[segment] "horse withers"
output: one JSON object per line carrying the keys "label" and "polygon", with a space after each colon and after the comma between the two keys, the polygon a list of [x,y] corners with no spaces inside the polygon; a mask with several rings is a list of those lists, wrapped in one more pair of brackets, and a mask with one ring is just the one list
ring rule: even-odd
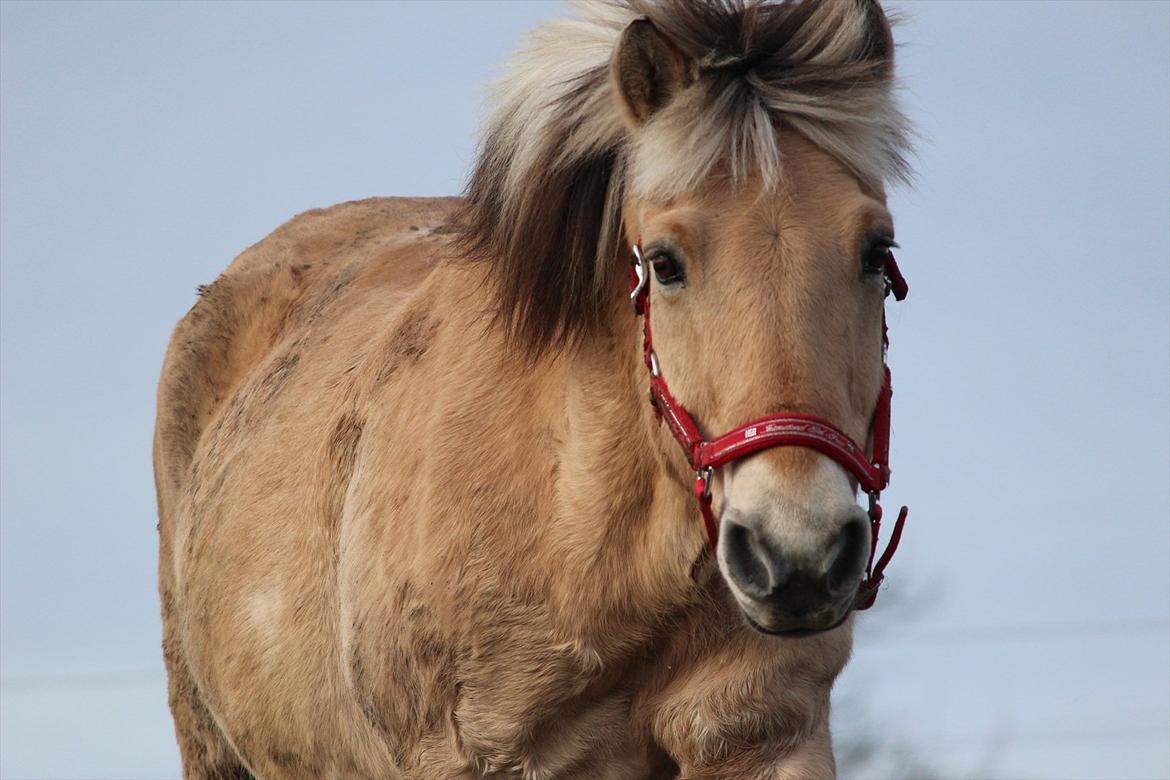
{"label": "horse withers", "polygon": [[[893,100],[893,41],[885,14],[870,0],[768,3],[623,0],[579,7],[578,18],[540,28],[500,83],[468,190],[463,199],[372,199],[302,214],[238,257],[175,328],[161,378],[154,458],[160,515],[160,585],[170,700],[187,778],[821,778],[835,775],[828,723],[830,687],[851,653],[852,612],[866,583],[874,534],[855,492],[872,487],[835,452],[797,441],[696,469],[704,445],[752,420],[812,420],[873,465],[884,390],[883,299],[891,283],[893,231],[883,186],[905,176],[906,125]],[[630,268],[640,280],[641,318],[630,312]]]}

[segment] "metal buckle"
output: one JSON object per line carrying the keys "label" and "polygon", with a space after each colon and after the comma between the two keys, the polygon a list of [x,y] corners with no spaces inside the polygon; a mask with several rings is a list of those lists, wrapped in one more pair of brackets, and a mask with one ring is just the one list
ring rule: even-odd
{"label": "metal buckle", "polygon": [[643,255],[637,244],[632,246],[635,259],[632,265],[637,281],[631,290],[629,295],[631,304],[634,310],[635,314],[639,314],[637,302],[648,282],[648,273]]}
{"label": "metal buckle", "polygon": [[704,469],[701,469],[696,472],[696,478],[702,480],[704,486],[701,496],[703,501],[710,501],[711,497],[711,486],[713,474],[713,467],[709,466]]}

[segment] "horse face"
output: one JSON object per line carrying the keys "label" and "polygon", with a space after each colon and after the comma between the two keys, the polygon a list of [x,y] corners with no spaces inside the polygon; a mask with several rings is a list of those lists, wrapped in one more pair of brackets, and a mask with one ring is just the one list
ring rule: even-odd
{"label": "horse face", "polygon": [[[781,139],[785,173],[779,185],[764,189],[757,183],[736,186],[727,178],[713,179],[698,192],[660,202],[632,199],[627,203],[626,224],[640,239],[654,276],[651,283],[654,343],[659,362],[673,392],[710,437],[767,414],[798,412],[825,417],[858,442],[866,442],[882,379],[881,335],[884,288],[883,262],[893,240],[893,225],[881,194],[868,190],[833,158],[795,134]],[[721,520],[718,553],[719,568],[752,626],[768,632],[823,630],[837,625],[848,615],[869,554],[870,530],[866,514],[855,502],[855,485],[840,464],[812,450],[782,446],[725,466],[716,473],[715,498]],[[678,446],[664,433],[661,446],[671,449]]]}
{"label": "horse face", "polygon": [[[708,439],[766,414],[801,413],[823,417],[858,442],[866,442],[882,382],[883,265],[894,239],[881,182],[903,173],[904,125],[891,97],[894,49],[890,25],[877,1],[829,0],[785,6],[748,5],[712,31],[710,19],[659,15],[628,23],[610,61],[610,84],[627,128],[627,185],[623,216],[628,238],[639,242],[650,264],[654,349],[672,391]],[[766,632],[818,631],[834,627],[849,615],[868,559],[871,533],[866,514],[855,502],[856,485],[840,464],[812,450],[790,446],[764,450],[717,470],[714,480],[715,506],[720,518],[718,564],[728,586],[752,625]],[[666,431],[658,434],[662,448],[677,447]],[[830,99],[827,84],[842,85]],[[676,452],[663,462],[678,464]]]}

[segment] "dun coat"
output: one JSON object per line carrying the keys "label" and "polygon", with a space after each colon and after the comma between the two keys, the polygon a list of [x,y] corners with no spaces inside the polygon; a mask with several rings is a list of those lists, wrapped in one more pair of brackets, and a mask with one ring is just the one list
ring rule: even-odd
{"label": "dun coat", "polygon": [[870,0],[770,3],[624,0],[580,7],[577,19],[540,28],[501,83],[465,198],[366,200],[303,213],[239,256],[179,322],[162,368],[154,454],[160,518],[160,585],[170,700],[187,778],[821,778],[835,774],[828,725],[830,688],[852,649],[848,598],[781,590],[827,566],[855,566],[837,540],[857,511],[852,486],[838,465],[806,449],[770,450],[716,476],[715,492],[724,527],[718,557],[707,546],[684,460],[647,403],[640,328],[625,298],[630,245],[641,239],[654,266],[655,343],[673,390],[704,427],[715,432],[775,410],[816,412],[863,443],[880,383],[881,278],[871,265],[893,239],[883,183],[905,175],[906,125],[893,100],[893,45],[886,17]]}

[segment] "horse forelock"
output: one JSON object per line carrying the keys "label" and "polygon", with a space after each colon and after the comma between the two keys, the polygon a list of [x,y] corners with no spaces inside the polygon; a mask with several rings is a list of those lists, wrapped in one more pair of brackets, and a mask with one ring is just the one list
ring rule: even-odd
{"label": "horse forelock", "polygon": [[[876,0],[809,0],[782,2],[739,0],[608,0],[598,3],[574,3],[578,18],[539,26],[493,88],[493,104],[459,218],[459,237],[464,256],[490,263],[497,317],[515,344],[536,353],[575,341],[604,324],[609,284],[622,241],[621,209],[628,196],[664,201],[696,189],[718,173],[732,185],[758,176],[767,187],[781,183],[783,170],[779,138],[787,129],[799,133],[839,160],[872,190],[909,178],[910,125],[896,103],[891,27]],[[623,115],[608,71],[613,50],[629,22],[647,17],[688,59],[695,80],[639,128],[630,127]]]}

